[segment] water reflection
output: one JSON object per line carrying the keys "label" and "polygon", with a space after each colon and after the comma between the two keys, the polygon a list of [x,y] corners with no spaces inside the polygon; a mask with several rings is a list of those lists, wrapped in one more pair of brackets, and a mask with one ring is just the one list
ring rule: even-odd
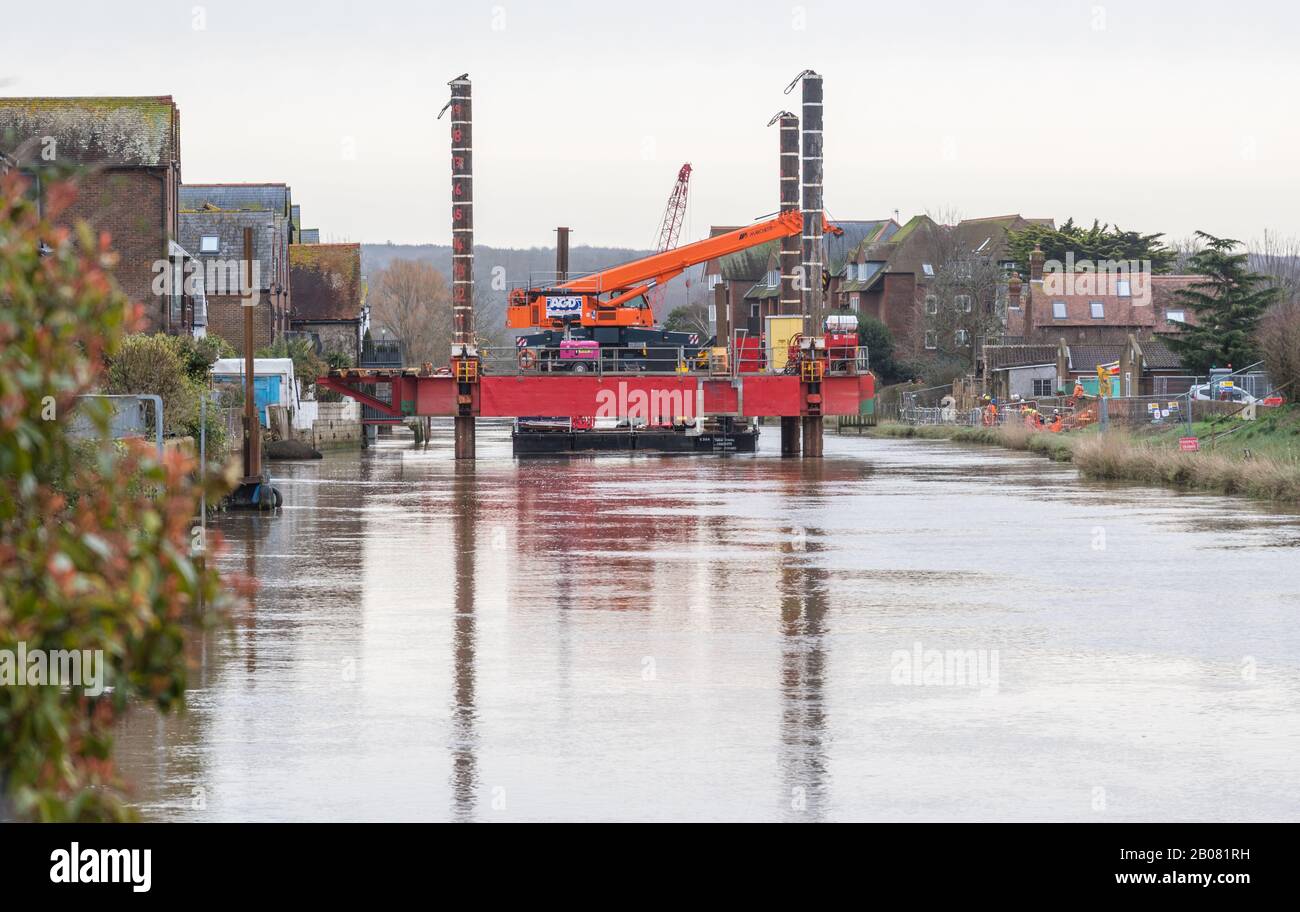
{"label": "water reflection", "polygon": [[453,669],[454,678],[451,735],[452,779],[452,818],[461,821],[474,821],[479,784],[475,752],[477,744],[475,695],[475,564],[479,502],[477,496],[475,464],[467,462],[456,462],[454,471],[452,489],[454,574]]}
{"label": "water reflection", "polygon": [[[1277,759],[1300,735],[1300,638],[1292,621],[1300,603],[1300,569],[1278,543],[1300,540],[1300,521],[1241,501],[1080,485],[1070,470],[1036,458],[896,441],[828,439],[824,461],[780,460],[775,454],[727,459],[624,457],[515,463],[505,434],[480,431],[480,461],[457,465],[442,440],[418,452],[396,444],[281,468],[287,504],[281,516],[228,515],[216,523],[231,543],[222,568],[257,575],[262,588],[229,630],[194,639],[190,713],[165,719],[136,711],[121,729],[119,757],[149,819],[346,819],[477,820],[999,818],[1093,819],[1090,790],[1100,780],[1123,801],[1114,818],[1295,816],[1300,772]],[[1004,680],[997,696],[890,685],[889,654],[914,644],[1000,649]],[[1249,683],[1237,671],[1245,655],[1262,671]],[[1106,528],[1107,549],[1090,548],[1097,526]],[[1196,796],[1219,795],[1209,810]]]}

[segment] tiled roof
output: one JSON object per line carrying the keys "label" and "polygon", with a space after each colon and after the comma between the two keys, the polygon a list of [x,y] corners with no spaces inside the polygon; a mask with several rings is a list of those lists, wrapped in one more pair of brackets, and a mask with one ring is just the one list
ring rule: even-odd
{"label": "tiled roof", "polygon": [[989,345],[984,347],[984,357],[989,369],[994,370],[1052,363],[1056,362],[1058,350],[1056,345],[1020,345]]}
{"label": "tiled roof", "polygon": [[1147,368],[1159,370],[1182,369],[1183,365],[1180,358],[1163,340],[1157,339],[1139,340],[1139,345],[1142,350],[1144,362]]}
{"label": "tiled roof", "polygon": [[179,162],[179,112],[170,96],[143,97],[0,98],[0,149],[22,163],[39,163],[47,146],[46,137],[55,139],[54,153],[57,161],[88,165],[163,167]]}
{"label": "tiled roof", "polygon": [[256,211],[270,211],[289,217],[291,209],[291,195],[290,187],[282,183],[237,183],[233,184],[184,184],[180,189],[180,207],[182,211],[196,211],[206,209]]}
{"label": "tiled roof", "polygon": [[1110,364],[1119,360],[1126,347],[1126,343],[1115,343],[1111,344],[1072,344],[1068,346],[1069,358],[1069,366],[1072,371],[1093,372],[1098,365]]}
{"label": "tiled roof", "polygon": [[360,319],[362,309],[361,266],[360,244],[296,244],[289,247],[292,295],[292,309],[291,322],[316,322]]}
{"label": "tiled roof", "polygon": [[[1092,344],[1080,344],[1068,345],[1069,365],[1072,371],[1089,373],[1094,371],[1098,365],[1114,363],[1120,359],[1128,343]],[[1137,342],[1142,352],[1143,360],[1146,369],[1157,370],[1182,370],[1183,366],[1180,358],[1161,339],[1144,339]]]}
{"label": "tiled roof", "polygon": [[[1180,325],[1166,321],[1166,309],[1185,309],[1176,297],[1176,291],[1203,279],[1197,276],[1146,275],[1134,272],[1128,277],[1130,295],[1119,295],[1119,276],[1078,272],[1073,274],[1047,273],[1042,283],[1030,282],[1034,328],[1073,326],[1133,327],[1161,332],[1178,332]],[[1102,318],[1093,318],[1091,311],[1092,302],[1102,302]],[[1054,308],[1057,301],[1065,302],[1065,318],[1056,318]],[[1188,311],[1188,321],[1194,316]]]}

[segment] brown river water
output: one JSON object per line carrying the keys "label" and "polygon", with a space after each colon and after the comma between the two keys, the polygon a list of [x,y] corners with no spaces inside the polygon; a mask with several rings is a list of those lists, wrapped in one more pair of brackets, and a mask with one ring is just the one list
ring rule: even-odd
{"label": "brown river water", "polygon": [[222,515],[214,523],[228,541],[221,565],[261,579],[256,601],[198,644],[187,713],[166,717],[136,709],[120,729],[118,760],[144,818],[159,820],[1293,820],[1300,816],[1300,516],[1239,499],[1081,482],[1073,469],[1032,456],[948,443],[827,436],[823,461],[780,460],[778,429],[765,427],[757,457],[645,456],[515,461],[506,427],[480,425],[476,464],[456,466],[445,427],[426,451],[399,437],[372,450],[274,466],[286,503],[279,516]]}

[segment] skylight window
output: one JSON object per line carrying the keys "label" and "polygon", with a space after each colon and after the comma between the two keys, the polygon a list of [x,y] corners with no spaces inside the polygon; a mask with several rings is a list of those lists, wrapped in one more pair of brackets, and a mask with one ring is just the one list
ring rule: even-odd
{"label": "skylight window", "polygon": [[203,254],[214,254],[220,252],[220,240],[219,236],[213,235],[205,235],[201,237],[199,252]]}
{"label": "skylight window", "polygon": [[1067,315],[1066,302],[1063,300],[1053,300],[1053,315],[1054,319],[1066,319]]}
{"label": "skylight window", "polygon": [[1094,319],[1104,319],[1104,303],[1100,301],[1090,301],[1090,307],[1091,317]]}

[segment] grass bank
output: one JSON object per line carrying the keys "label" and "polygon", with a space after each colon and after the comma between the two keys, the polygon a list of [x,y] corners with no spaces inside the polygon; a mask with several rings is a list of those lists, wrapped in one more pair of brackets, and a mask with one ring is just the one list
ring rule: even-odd
{"label": "grass bank", "polygon": [[1032,431],[1022,426],[1011,426],[999,428],[939,426],[916,426],[888,423],[877,426],[867,436],[900,438],[945,439],[957,442],[997,446],[1015,450],[1033,452],[1060,462],[1071,461],[1072,438],[1063,435]]}
{"label": "grass bank", "polygon": [[1229,419],[1198,423],[1192,427],[1201,444],[1200,452],[1183,452],[1178,439],[1188,433],[1184,425],[1136,435],[1120,431],[1052,434],[1015,426],[1004,428],[969,428],[884,424],[872,430],[871,437],[946,439],[1037,453],[1059,462],[1072,462],[1084,477],[1101,480],[1117,480],[1154,484],[1289,503],[1300,503],[1300,408],[1293,406],[1261,412],[1259,420],[1252,422]]}

